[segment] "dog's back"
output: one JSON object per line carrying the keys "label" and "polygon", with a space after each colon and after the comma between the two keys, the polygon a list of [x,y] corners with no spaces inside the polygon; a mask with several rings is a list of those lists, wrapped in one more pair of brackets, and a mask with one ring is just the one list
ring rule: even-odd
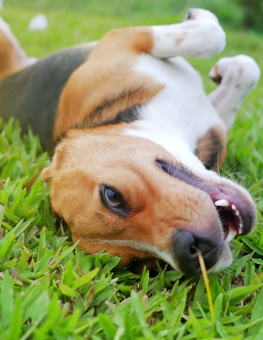
{"label": "dog's back", "polygon": [[19,119],[24,133],[30,125],[34,133],[39,135],[42,145],[47,151],[52,151],[53,147],[53,130],[57,108],[60,96],[63,89],[72,72],[82,64],[87,59],[95,44],[93,42],[65,49],[55,53],[22,70],[3,79],[0,83],[0,116],[7,120],[12,117]]}

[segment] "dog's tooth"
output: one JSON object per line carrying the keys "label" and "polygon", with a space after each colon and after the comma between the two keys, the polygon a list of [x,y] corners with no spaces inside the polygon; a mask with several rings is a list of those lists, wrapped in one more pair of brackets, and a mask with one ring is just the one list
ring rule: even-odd
{"label": "dog's tooth", "polygon": [[240,213],[237,209],[236,211],[236,215],[239,216],[240,214]]}
{"label": "dog's tooth", "polygon": [[229,227],[229,232],[227,238],[226,237],[226,242],[230,242],[236,235],[238,233],[234,230],[230,228]]}
{"label": "dog's tooth", "polygon": [[223,200],[219,200],[214,203],[216,206],[220,206],[225,207],[229,206],[231,204],[225,199],[221,199]]}
{"label": "dog's tooth", "polygon": [[236,206],[234,204],[233,203],[231,207],[233,210],[237,210]]}

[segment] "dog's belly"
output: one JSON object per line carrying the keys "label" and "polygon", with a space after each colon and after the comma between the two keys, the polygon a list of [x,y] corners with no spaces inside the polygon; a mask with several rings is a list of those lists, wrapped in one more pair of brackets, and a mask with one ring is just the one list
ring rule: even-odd
{"label": "dog's belly", "polygon": [[3,117],[5,121],[12,117],[16,118],[20,121],[23,133],[27,131],[28,126],[31,126],[33,132],[39,136],[42,145],[44,149],[52,152],[54,147],[53,132],[57,109],[58,104],[61,93],[72,72],[86,60],[95,45],[93,42],[59,51],[27,68],[4,79],[0,83],[0,117]]}

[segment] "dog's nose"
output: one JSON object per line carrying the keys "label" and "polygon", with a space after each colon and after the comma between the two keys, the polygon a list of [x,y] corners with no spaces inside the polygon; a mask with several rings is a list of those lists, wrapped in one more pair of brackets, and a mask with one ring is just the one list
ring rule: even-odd
{"label": "dog's nose", "polygon": [[201,235],[195,235],[189,231],[179,230],[175,230],[173,233],[173,253],[178,264],[180,270],[184,273],[192,276],[201,274],[201,269],[199,264],[198,255],[196,251],[193,246],[194,246],[200,250],[203,256],[207,270],[214,266],[217,261],[218,257],[218,251],[219,245],[214,243],[211,238]]}

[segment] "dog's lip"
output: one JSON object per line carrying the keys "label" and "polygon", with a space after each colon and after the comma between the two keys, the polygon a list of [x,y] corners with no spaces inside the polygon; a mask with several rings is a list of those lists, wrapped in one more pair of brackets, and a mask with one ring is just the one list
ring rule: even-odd
{"label": "dog's lip", "polygon": [[155,162],[158,168],[165,172],[172,177],[176,178],[205,192],[208,194],[213,202],[219,218],[221,222],[224,234],[224,239],[228,242],[234,237],[247,234],[253,229],[253,210],[250,203],[245,198],[241,199],[234,189],[230,187],[206,182],[181,166],[176,166],[165,160],[161,159],[157,159]]}
{"label": "dog's lip", "polygon": [[[214,204],[218,212],[220,218],[224,226],[228,227],[228,230],[224,230],[225,234],[225,238],[228,242],[234,237],[248,234],[252,229],[252,222],[253,220],[250,209],[249,209],[247,204],[242,200],[231,190],[226,187],[216,185],[211,189],[210,189],[208,193]],[[232,234],[230,238],[228,238],[228,233]],[[223,220],[221,219],[223,214]]]}

